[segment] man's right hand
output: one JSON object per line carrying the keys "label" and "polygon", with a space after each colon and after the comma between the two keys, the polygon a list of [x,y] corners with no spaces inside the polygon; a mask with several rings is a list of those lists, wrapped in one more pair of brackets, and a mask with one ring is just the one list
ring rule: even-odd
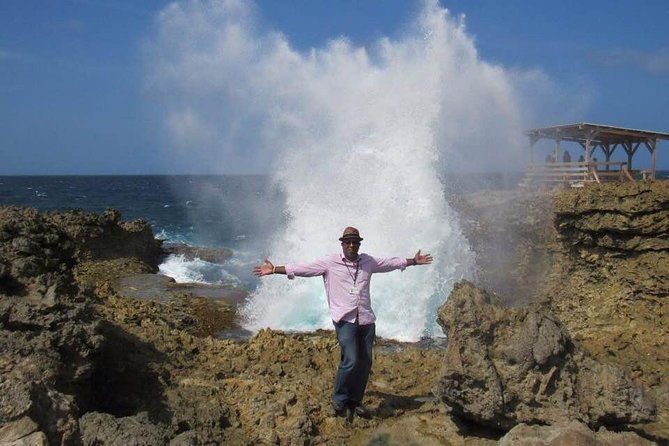
{"label": "man's right hand", "polygon": [[253,268],[253,270],[254,274],[258,277],[260,277],[273,274],[274,270],[274,265],[266,258],[262,264]]}

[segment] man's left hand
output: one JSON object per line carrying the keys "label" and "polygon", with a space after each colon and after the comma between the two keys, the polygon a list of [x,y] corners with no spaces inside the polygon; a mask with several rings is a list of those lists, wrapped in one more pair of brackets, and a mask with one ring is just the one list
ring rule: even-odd
{"label": "man's left hand", "polygon": [[432,263],[433,259],[431,255],[429,254],[421,254],[421,250],[418,250],[418,251],[413,258],[415,265],[423,265]]}

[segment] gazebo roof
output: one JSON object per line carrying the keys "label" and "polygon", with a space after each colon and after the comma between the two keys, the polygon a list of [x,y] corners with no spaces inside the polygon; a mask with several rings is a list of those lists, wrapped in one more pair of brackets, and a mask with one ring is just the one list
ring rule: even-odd
{"label": "gazebo roof", "polygon": [[571,141],[581,143],[583,146],[588,140],[595,145],[611,145],[629,143],[638,143],[661,139],[664,140],[669,140],[669,133],[651,131],[588,123],[577,123],[571,124],[526,130],[524,133],[535,141],[542,139],[547,139]]}

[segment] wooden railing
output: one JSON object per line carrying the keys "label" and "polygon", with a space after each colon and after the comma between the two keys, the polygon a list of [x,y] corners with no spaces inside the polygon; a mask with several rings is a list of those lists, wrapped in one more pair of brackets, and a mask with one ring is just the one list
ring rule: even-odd
{"label": "wooden railing", "polygon": [[596,182],[609,181],[634,181],[634,179],[629,172],[626,166],[627,162],[591,162],[590,165],[591,173]]}
{"label": "wooden railing", "polygon": [[580,187],[588,183],[610,181],[634,181],[626,167],[627,162],[596,162],[581,162],[529,164],[525,177],[521,183],[521,186],[526,186],[530,183],[555,184],[568,184],[574,187]]}

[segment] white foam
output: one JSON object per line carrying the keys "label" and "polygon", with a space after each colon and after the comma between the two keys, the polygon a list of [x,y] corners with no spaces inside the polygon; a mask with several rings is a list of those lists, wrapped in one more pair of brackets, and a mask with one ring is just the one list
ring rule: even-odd
{"label": "white foam", "polygon": [[154,235],[157,240],[161,240],[168,243],[173,243],[189,245],[189,236],[178,232],[173,232],[167,230],[163,228]]}
{"label": "white foam", "polygon": [[161,229],[155,236],[156,239],[161,240],[168,240],[169,238],[169,236],[166,230],[165,229]]}
{"label": "white foam", "polygon": [[170,254],[159,267],[159,273],[172,278],[178,283],[195,283],[220,285],[229,284],[239,286],[240,282],[238,278],[224,269],[221,265],[205,261],[198,258],[187,260],[184,255]]}
{"label": "white foam", "polygon": [[[291,131],[290,145],[284,145],[275,172],[275,179],[286,192],[290,223],[273,238],[269,251],[271,259],[280,264],[292,261],[310,261],[328,252],[340,250],[337,238],[346,225],[356,225],[364,235],[363,250],[373,255],[410,257],[420,248],[435,255],[432,266],[410,268],[406,271],[375,275],[373,281],[372,298],[377,317],[377,332],[382,336],[403,340],[416,340],[423,336],[440,334],[436,321],[436,308],[445,300],[455,281],[472,275],[474,262],[473,255],[458,225],[457,217],[445,201],[438,175],[439,155],[436,130],[449,89],[449,81],[470,86],[455,70],[457,63],[474,78],[488,67],[478,65],[475,52],[463,29],[448,19],[438,7],[427,7],[418,27],[423,33],[399,42],[385,41],[377,63],[372,63],[364,51],[340,42],[304,61],[294,74],[300,79],[304,110],[300,110],[300,117],[308,120]],[[322,281],[318,279],[300,279],[290,282],[280,277],[263,281],[243,311],[249,328],[256,329],[266,326],[288,329],[311,329],[331,326],[326,308]]]}
{"label": "white foam", "polygon": [[[510,77],[504,69],[480,60],[472,38],[467,35],[463,18],[454,18],[434,0],[425,0],[423,9],[404,35],[395,40],[384,38],[367,47],[357,47],[343,37],[301,54],[280,34],[260,29],[247,2],[233,0],[173,3],[161,13],[149,83],[163,94],[166,124],[176,148],[185,152],[184,163],[206,162],[208,170],[217,161],[222,172],[234,165],[252,172],[273,159],[274,182],[285,192],[287,224],[267,239],[265,254],[277,263],[312,260],[324,254],[341,250],[337,239],[345,225],[358,226],[365,239],[362,250],[376,256],[411,256],[420,248],[435,255],[434,265],[374,276],[371,295],[378,318],[376,331],[381,335],[406,341],[441,333],[436,324],[436,307],[445,300],[455,281],[473,276],[474,258],[453,210],[445,201],[439,177],[445,166],[470,166],[495,168],[516,163],[513,154],[525,153],[520,109]],[[311,329],[330,326],[321,279],[288,280],[277,276],[264,279],[242,312],[248,328]]]}

